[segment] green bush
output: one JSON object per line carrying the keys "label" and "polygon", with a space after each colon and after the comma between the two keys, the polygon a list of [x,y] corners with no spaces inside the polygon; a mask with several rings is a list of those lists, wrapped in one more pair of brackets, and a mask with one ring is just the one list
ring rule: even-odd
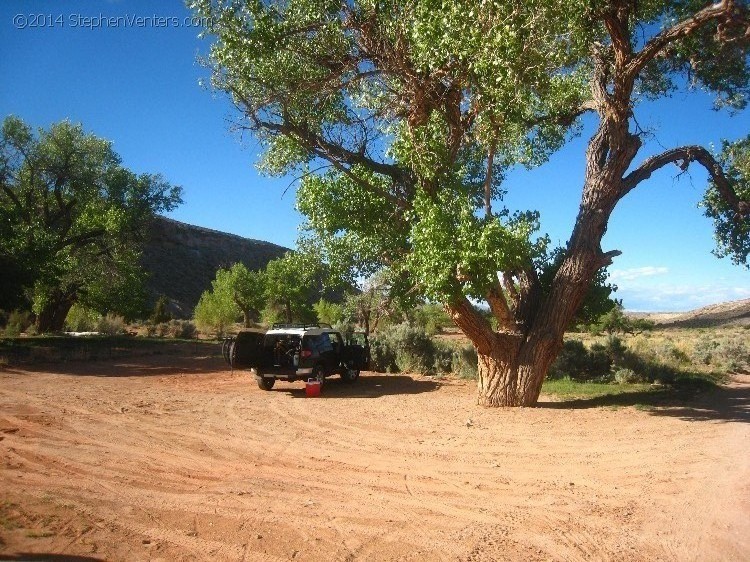
{"label": "green bush", "polygon": [[548,375],[552,379],[559,379],[567,376],[573,380],[583,381],[604,378],[608,377],[612,362],[607,347],[600,344],[592,344],[590,351],[580,340],[569,340],[564,342],[563,347],[558,356],[551,366]]}
{"label": "green bush", "polygon": [[645,377],[628,368],[619,368],[614,371],[613,376],[614,381],[619,384],[629,384],[640,383],[645,382]]}
{"label": "green bush", "polygon": [[713,361],[715,355],[720,343],[712,338],[703,335],[693,347],[691,353],[692,359],[703,365],[710,365]]}
{"label": "green bush", "polygon": [[736,371],[750,367],[750,348],[745,340],[739,337],[732,337],[721,342],[716,351],[717,357],[725,368],[730,371]]}
{"label": "green bush", "polygon": [[12,338],[16,338],[21,335],[21,330],[19,324],[12,324],[8,323],[5,328],[3,332],[4,337]]}
{"label": "green bush", "polygon": [[453,350],[452,355],[452,360],[451,371],[460,378],[476,379],[478,370],[478,358],[476,350],[473,345],[463,345]]}
{"label": "green bush", "polygon": [[99,319],[96,326],[96,331],[106,335],[116,335],[125,333],[126,324],[124,318],[120,316],[112,314],[107,314],[107,315]]}
{"label": "green bush", "polygon": [[20,333],[25,332],[33,325],[33,317],[30,311],[23,311],[15,310],[9,314],[5,330],[5,335],[9,337],[17,337]]}
{"label": "green bush", "polygon": [[75,303],[71,308],[66,318],[65,323],[66,328],[70,331],[77,332],[89,332],[95,330],[99,319],[99,314],[95,311],[77,303]]}
{"label": "green bush", "polygon": [[396,362],[396,353],[387,337],[377,334],[371,338],[370,342],[371,364],[371,368],[378,372],[393,373],[400,371]]}
{"label": "green bush", "polygon": [[450,352],[438,349],[430,336],[422,329],[407,323],[403,323],[377,333],[372,339],[371,354],[374,369],[386,372],[413,372],[427,374],[435,374],[439,372],[446,372],[450,370]]}

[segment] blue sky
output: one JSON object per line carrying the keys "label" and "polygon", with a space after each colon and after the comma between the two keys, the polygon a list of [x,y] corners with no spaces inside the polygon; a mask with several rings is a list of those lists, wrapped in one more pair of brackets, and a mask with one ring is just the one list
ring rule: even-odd
{"label": "blue sky", "polygon": [[[302,218],[294,209],[293,179],[273,179],[259,176],[254,167],[259,149],[251,137],[231,133],[229,124],[238,117],[229,100],[198,85],[209,72],[196,63],[196,57],[207,50],[208,41],[197,38],[199,31],[181,0],[88,2],[84,1],[5,1],[0,6],[0,117],[15,114],[37,128],[68,118],[99,136],[112,140],[125,165],[136,172],[157,172],[184,188],[184,205],[169,215],[177,220],[293,247]],[[624,199],[614,213],[602,247],[624,252],[610,269],[612,280],[620,287],[616,295],[631,310],[686,310],[711,303],[750,297],[750,271],[712,256],[712,226],[697,208],[706,182],[706,174],[696,166],[677,180],[675,167],[660,171]],[[515,170],[508,176],[506,202],[512,209],[540,209],[543,229],[560,245],[568,239],[577,211],[583,175],[585,143],[595,121],[589,119],[582,137],[572,141],[545,165],[533,171]],[[711,99],[698,92],[644,105],[638,112],[639,125],[656,131],[638,158],[675,146],[698,143],[719,145],[721,138],[734,139],[750,133],[750,111],[731,116],[711,111]]]}

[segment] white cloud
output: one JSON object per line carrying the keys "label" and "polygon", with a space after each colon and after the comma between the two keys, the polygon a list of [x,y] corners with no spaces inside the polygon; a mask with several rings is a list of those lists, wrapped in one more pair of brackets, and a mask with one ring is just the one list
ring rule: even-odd
{"label": "white cloud", "polygon": [[632,281],[646,277],[650,277],[667,274],[670,270],[666,267],[648,266],[625,269],[614,269],[610,271],[610,280],[615,282],[622,281]]}

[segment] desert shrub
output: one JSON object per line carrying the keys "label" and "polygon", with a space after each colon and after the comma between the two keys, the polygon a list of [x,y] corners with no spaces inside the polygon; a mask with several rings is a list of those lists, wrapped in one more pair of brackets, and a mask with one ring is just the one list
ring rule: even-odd
{"label": "desert shrub", "polygon": [[613,373],[613,378],[616,383],[621,384],[626,384],[641,383],[645,381],[645,377],[628,368],[616,368]]}
{"label": "desert shrub", "polygon": [[[621,338],[613,335],[609,335],[606,340],[603,346],[603,350],[606,354],[611,365],[621,366],[625,363],[628,350]],[[594,346],[592,346],[591,351],[594,352]]]}
{"label": "desert shrub", "polygon": [[112,314],[108,314],[99,319],[96,326],[96,331],[106,335],[116,335],[125,333],[126,324],[124,318],[120,316]]}
{"label": "desert shrub", "polygon": [[25,332],[33,325],[33,315],[28,311],[13,310],[8,316],[8,317],[5,329],[5,335],[9,337],[17,337],[20,333]]}
{"label": "desert shrub", "polygon": [[66,318],[65,323],[66,328],[70,331],[79,332],[89,332],[95,330],[99,319],[99,314],[95,311],[77,303],[75,303],[71,308]]}
{"label": "desert shrub", "polygon": [[195,325],[191,322],[186,320],[171,320],[167,325],[167,332],[170,337],[182,339],[192,339],[196,337],[197,330]]}
{"label": "desert shrub", "polygon": [[21,332],[20,326],[18,324],[14,324],[8,323],[3,331],[3,337],[14,338],[20,336]]}
{"label": "desert shrub", "polygon": [[403,371],[427,374],[432,374],[451,371],[452,349],[437,346],[430,336],[421,328],[407,323],[403,323],[378,332],[372,339],[371,346],[371,355],[373,366],[376,370],[383,372],[399,372]]}
{"label": "desert shrub", "polygon": [[716,351],[716,356],[727,370],[734,371],[750,367],[750,348],[745,340],[739,337],[731,337],[721,342]]}
{"label": "desert shrub", "polygon": [[563,348],[549,370],[548,375],[551,379],[569,377],[574,380],[586,380],[599,379],[609,376],[611,361],[607,347],[601,344],[593,344],[589,350],[580,340],[569,340],[564,342]]}
{"label": "desert shrub", "polygon": [[713,361],[715,355],[719,346],[719,342],[708,336],[702,336],[695,344],[692,349],[691,354],[693,360],[704,365],[710,365]]}
{"label": "desert shrub", "polygon": [[453,350],[452,356],[451,371],[460,378],[474,379],[477,377],[478,365],[478,358],[476,350],[472,345],[464,345]]}
{"label": "desert shrub", "polygon": [[433,359],[433,372],[437,374],[442,373],[451,373],[454,369],[453,367],[455,351],[453,347],[445,343],[438,341],[433,341],[434,352]]}
{"label": "desert shrub", "polygon": [[434,373],[435,347],[431,338],[421,328],[413,326],[407,323],[402,323],[390,329],[388,337],[396,354],[396,360],[399,370],[422,373]]}
{"label": "desert shrub", "polygon": [[390,373],[398,372],[398,366],[396,363],[396,353],[387,337],[378,334],[372,337],[370,342],[371,346],[370,352],[371,354],[371,368],[376,371]]}

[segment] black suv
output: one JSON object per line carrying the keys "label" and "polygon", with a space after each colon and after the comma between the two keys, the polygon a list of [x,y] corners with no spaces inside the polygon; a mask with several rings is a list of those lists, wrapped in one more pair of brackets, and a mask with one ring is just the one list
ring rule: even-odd
{"label": "black suv", "polygon": [[355,382],[359,376],[361,370],[368,369],[369,357],[369,345],[366,337],[357,343],[344,341],[339,332],[324,324],[274,324],[272,329],[266,332],[251,330],[243,330],[236,337],[224,339],[222,350],[224,358],[234,368],[249,368],[254,370],[259,387],[264,390],[270,390],[277,379],[292,382],[299,380],[316,379],[321,382],[327,377],[338,373],[345,382]]}

